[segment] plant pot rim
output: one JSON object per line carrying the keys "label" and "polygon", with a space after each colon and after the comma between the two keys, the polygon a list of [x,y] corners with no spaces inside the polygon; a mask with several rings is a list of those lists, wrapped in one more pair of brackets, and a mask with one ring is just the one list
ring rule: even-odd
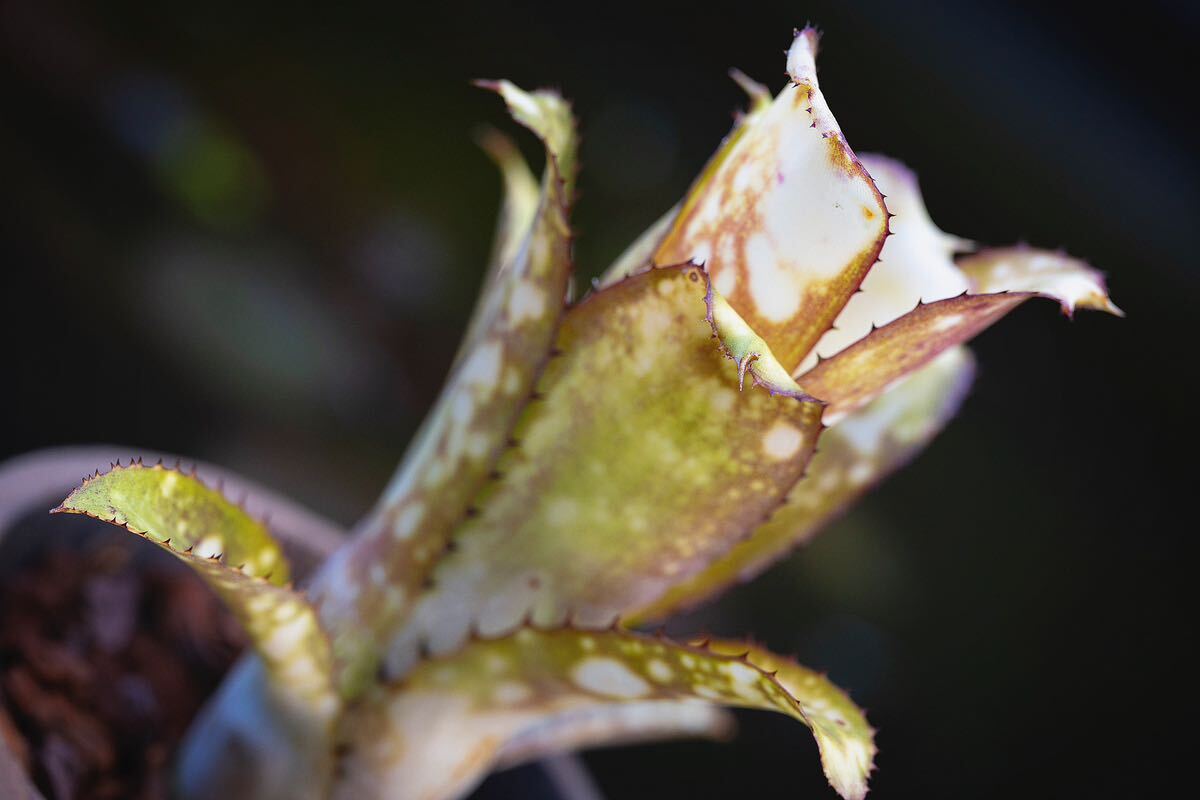
{"label": "plant pot rim", "polygon": [[[48,510],[79,485],[83,477],[105,468],[119,459],[123,462],[140,457],[145,463],[180,463],[190,468],[194,463],[197,476],[210,485],[220,484],[226,495],[237,499],[246,511],[256,517],[269,517],[271,530],[297,565],[301,576],[321,563],[344,541],[344,530],[338,525],[263,486],[214,465],[145,448],[100,445],[45,448],[19,455],[0,463],[0,545],[4,544],[18,522],[41,506]],[[0,740],[0,796],[7,800],[45,800],[5,744]]]}

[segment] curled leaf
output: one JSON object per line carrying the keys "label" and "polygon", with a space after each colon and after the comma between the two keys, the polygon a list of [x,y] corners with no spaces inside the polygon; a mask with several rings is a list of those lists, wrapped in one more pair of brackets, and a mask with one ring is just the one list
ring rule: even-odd
{"label": "curled leaf", "polygon": [[738,366],[738,386],[743,389],[746,375],[750,374],[755,385],[763,387],[772,395],[782,395],[812,402],[819,402],[804,392],[801,388],[776,359],[767,342],[749,326],[723,297],[716,293],[710,280],[705,300],[708,313],[708,321],[725,354]]}
{"label": "curled leaf", "polygon": [[158,463],[148,467],[138,460],[127,465],[114,464],[109,472],[86,478],[52,513],[76,513],[91,516],[124,527],[194,561],[221,561],[224,567],[278,585],[286,585],[290,576],[289,566],[281,548],[261,522],[252,518],[219,491],[207,486],[194,476]]}
{"label": "curled leaf", "polygon": [[277,681],[322,717],[329,717],[337,707],[330,693],[330,664],[328,643],[307,600],[287,585],[288,568],[280,548],[263,526],[222,495],[190,475],[158,464],[148,467],[135,462],[128,466],[115,465],[108,473],[94,475],[72,492],[54,512],[86,515],[122,527],[159,545],[192,567],[214,589],[246,629],[256,649]]}
{"label": "curled leaf", "polygon": [[960,260],[959,267],[970,282],[970,291],[975,294],[994,293],[1028,293],[1058,301],[1065,315],[1072,316],[1077,308],[1097,310],[1123,317],[1124,313],[1109,298],[1104,280],[1100,273],[1082,261],[1059,252],[1051,252],[1025,246],[1003,248],[989,248]]}
{"label": "curled leaf", "polygon": [[[863,798],[874,750],[873,731],[853,703],[824,677],[754,646],[726,642],[686,645],[616,630],[541,629],[524,627],[498,638],[468,641],[459,651],[423,663],[394,687],[380,687],[347,715],[342,726],[350,748],[334,798],[442,799],[464,796],[511,746],[545,725],[553,729],[563,720],[582,719],[603,709],[622,707],[650,711],[699,703],[776,711],[799,720],[813,730],[830,783],[844,798]],[[612,743],[612,729],[599,730],[598,743]],[[570,746],[588,745],[586,736],[576,735]]]}
{"label": "curled leaf", "polygon": [[[411,627],[397,640],[392,667],[400,671],[414,660],[417,640],[428,638],[436,652],[456,648],[473,624],[488,634],[509,629],[528,613],[537,624],[553,625],[571,617],[585,624],[600,624],[649,602],[676,583],[705,568],[772,513],[804,469],[820,428],[820,405],[790,390],[774,395],[757,388],[739,392],[737,367],[724,357],[706,316],[707,279],[702,269],[688,265],[651,270],[591,295],[567,313],[556,344],[562,355],[551,361],[538,387],[539,399],[530,406],[513,434],[518,445],[497,464],[497,480],[479,500],[479,512],[455,532],[455,550],[439,564]],[[764,376],[792,381],[765,352],[754,363]],[[722,324],[739,330],[740,320],[722,316]]]}

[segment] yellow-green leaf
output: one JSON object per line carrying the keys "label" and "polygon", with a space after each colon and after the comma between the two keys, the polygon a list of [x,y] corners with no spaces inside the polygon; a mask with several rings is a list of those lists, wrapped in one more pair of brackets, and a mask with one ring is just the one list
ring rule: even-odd
{"label": "yellow-green leaf", "polygon": [[115,465],[109,472],[89,478],[52,511],[90,516],[124,528],[164,548],[194,569],[218,594],[245,628],[274,679],[302,708],[326,722],[337,709],[336,698],[332,695],[329,644],[308,601],[287,584],[288,568],[281,550],[262,524],[192,475],[159,465],[147,466],[134,462],[128,466]]}
{"label": "yellow-green leaf", "polygon": [[171,549],[206,561],[215,560],[250,577],[260,578],[276,585],[284,585],[290,580],[290,569],[281,548],[261,522],[251,517],[218,490],[207,486],[194,476],[159,463],[147,467],[140,460],[125,466],[114,464],[109,472],[87,478],[53,512],[86,514],[125,527]]}
{"label": "yellow-green leaf", "polygon": [[[474,624],[488,634],[508,629],[528,613],[537,624],[558,624],[569,616],[585,624],[598,624],[651,602],[676,583],[704,569],[773,512],[803,471],[820,430],[820,405],[807,400],[766,349],[753,363],[768,379],[791,383],[739,391],[738,367],[725,356],[706,315],[709,284],[701,268],[684,266],[653,269],[591,295],[568,312],[556,344],[562,355],[552,360],[538,387],[539,395],[514,431],[516,446],[497,464],[498,478],[480,502],[478,515],[466,521],[454,535],[456,548],[434,570],[434,586],[423,599],[413,624],[398,640],[392,666],[400,670],[415,657],[417,641],[428,636],[436,651],[455,648]],[[746,324],[731,312],[721,315],[719,333],[745,334]]]}
{"label": "yellow-green leaf", "polygon": [[811,28],[797,34],[786,60],[791,81],[768,106],[760,103],[735,131],[691,189],[674,224],[652,259],[657,265],[692,261],[706,265],[717,290],[768,343],[786,370],[793,371],[833,321],[876,260],[887,234],[887,213],[881,193],[847,144],[819,89],[815,65],[817,36]]}
{"label": "yellow-green leaf", "polygon": [[731,586],[749,580],[811,538],[872,486],[913,458],[956,412],[973,376],[973,360],[966,348],[958,347],[944,352],[901,384],[824,432],[804,478],[789,492],[786,503],[764,525],[703,572],[675,586],[653,604],[630,615],[631,625],[662,619],[710,599]]}
{"label": "yellow-green leaf", "polygon": [[584,720],[601,709],[625,706],[651,711],[701,703],[781,712],[802,722],[813,731],[830,784],[845,798],[863,798],[874,752],[873,730],[847,696],[821,675],[753,646],[726,642],[687,645],[616,630],[591,631],[568,628],[549,630],[526,627],[494,639],[472,639],[456,652],[422,663],[395,687],[378,687],[347,715],[342,726],[349,745],[341,782],[333,795],[337,800],[383,798],[394,800],[440,800],[464,796],[493,765],[503,762],[506,748],[544,726],[573,732],[568,747],[619,741],[620,731],[599,727],[590,742],[584,728],[562,720]]}
{"label": "yellow-green leaf", "polygon": [[552,91],[525,92],[505,81],[486,85],[503,96],[513,117],[542,137],[547,160],[536,205],[532,205],[527,167],[510,145],[493,136],[488,147],[501,166],[507,193],[492,266],[467,335],[438,403],[423,424],[393,480],[349,547],[338,554],[318,577],[313,593],[327,629],[336,631],[334,645],[339,665],[339,684],[348,695],[358,691],[372,674],[380,655],[379,643],[404,620],[454,529],[473,509],[472,504],[487,481],[546,362],[563,309],[571,270],[571,236],[568,221],[575,167],[575,132],[569,104]]}

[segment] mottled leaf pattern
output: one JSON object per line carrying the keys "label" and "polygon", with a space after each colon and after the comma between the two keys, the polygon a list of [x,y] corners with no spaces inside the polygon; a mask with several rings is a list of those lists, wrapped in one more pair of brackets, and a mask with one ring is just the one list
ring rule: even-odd
{"label": "mottled leaf pattern", "polygon": [[[380,687],[348,714],[342,727],[349,742],[336,799],[425,800],[463,796],[502,757],[508,743],[518,741],[542,725],[556,726],[557,720],[583,717],[601,708],[622,704],[651,710],[672,703],[703,703],[778,711],[811,727],[832,785],[846,798],[863,798],[874,752],[873,731],[847,696],[819,674],[752,646],[729,642],[682,644],[615,630],[539,629],[527,626],[496,639],[473,639],[454,653],[422,663],[394,688]],[[612,742],[605,734],[598,741]]]}
{"label": "mottled leaf pattern", "polygon": [[[1078,307],[1096,308],[1119,313],[1109,300],[1100,274],[1078,261],[1055,253],[1019,248],[1010,250],[993,250],[961,258],[959,264],[974,286],[989,286],[990,294],[969,294],[921,305],[891,323],[876,330],[801,376],[804,385],[811,394],[829,403],[825,419],[832,426],[947,349],[969,340],[1027,299],[1040,296],[1057,300],[1068,314]],[[1018,287],[1014,292],[1000,289],[1006,284]]]}
{"label": "mottled leaf pattern", "polygon": [[525,92],[505,81],[486,85],[501,94],[514,118],[538,134],[545,146],[547,161],[536,208],[530,212],[528,184],[519,155],[496,138],[489,144],[505,175],[508,200],[499,229],[495,261],[467,337],[439,401],[418,434],[401,467],[351,548],[342,552],[323,571],[314,590],[323,621],[335,634],[334,649],[342,668],[339,683],[345,693],[352,695],[370,679],[380,654],[378,643],[403,621],[434,564],[446,548],[450,533],[473,510],[472,504],[487,480],[548,357],[553,336],[561,317],[571,269],[569,215],[575,167],[574,125],[568,104],[552,91]]}
{"label": "mottled leaf pattern", "polygon": [[1031,296],[1055,298],[1069,315],[1082,306],[1118,314],[1097,271],[1068,256],[1020,247],[956,256],[974,245],[941,232],[928,217],[913,174],[882,156],[859,160],[848,146],[815,80],[816,32],[797,31],[786,60],[790,82],[777,96],[735,71],[751,102],[686,196],[622,254],[585,299],[568,310],[577,137],[569,105],[552,91],[526,92],[506,81],[480,83],[502,96],[512,116],[542,139],[547,161],[539,183],[510,140],[491,132],[480,142],[502,171],[504,201],[481,297],[442,394],[375,509],[320,572],[307,600],[290,589],[284,555],[262,525],[190,474],[138,463],[89,478],[56,509],[112,521],[160,545],[198,571],[235,611],[262,657],[241,664],[181,759],[195,795],[229,777],[217,764],[233,753],[235,783],[256,796],[349,798],[442,799],[466,794],[489,769],[574,747],[666,736],[724,736],[732,707],[775,710],[811,728],[830,784],[846,799],[864,798],[875,755],[874,732],[859,709],[823,676],[753,645],[727,641],[679,644],[622,629],[685,608],[753,575],[808,538],[867,488],[912,457],[954,412],[973,374],[964,342]]}
{"label": "mottled leaf pattern", "polygon": [[331,668],[328,642],[308,601],[287,584],[288,569],[281,550],[263,526],[226,498],[191,475],[157,464],[149,467],[134,462],[128,466],[115,465],[107,474],[96,474],[71,493],[54,512],[83,514],[120,526],[159,545],[195,569],[220,596],[249,633],[252,642],[274,678],[305,712],[327,721],[338,708],[331,690]]}
{"label": "mottled leaf pattern", "polygon": [[849,696],[820,673],[803,666],[793,659],[779,656],[755,644],[736,640],[704,639],[692,644],[716,654],[738,658],[771,676],[795,701],[812,731],[819,747],[824,772],[834,789],[846,800],[861,800],[867,793],[867,782],[877,750],[873,740],[875,732],[862,712]]}
{"label": "mottled leaf pattern", "polygon": [[846,142],[819,89],[814,68],[818,37],[811,28],[796,35],[788,56],[789,83],[769,105],[761,105],[734,132],[688,194],[674,226],[653,258],[657,265],[693,260],[706,266],[717,289],[757,333],[766,340],[785,369],[794,370],[835,318],[875,262],[887,234],[887,210],[879,191]]}
{"label": "mottled leaf pattern", "polygon": [[[567,314],[556,345],[562,354],[551,361],[538,387],[539,396],[514,432],[516,446],[498,463],[498,480],[481,499],[479,512],[455,533],[456,548],[436,568],[433,587],[421,602],[414,625],[397,641],[391,668],[402,671],[413,660],[419,640],[428,639],[435,652],[456,648],[474,624],[487,634],[509,629],[528,613],[537,624],[557,625],[569,617],[588,625],[605,623],[627,610],[645,605],[677,582],[701,570],[771,514],[803,471],[819,431],[820,405],[797,398],[798,391],[776,395],[751,387],[739,393],[737,366],[724,356],[705,313],[709,285],[701,268],[682,266],[651,270],[591,295]],[[754,362],[767,374],[791,381],[766,352]],[[724,322],[732,328],[746,324],[733,316]]]}
{"label": "mottled leaf pattern", "polygon": [[954,414],[971,381],[974,370],[970,353],[960,346],[946,351],[893,389],[823,433],[806,474],[789,493],[785,505],[747,539],[705,571],[677,585],[651,605],[632,614],[629,622],[639,624],[662,619],[709,599],[735,584],[748,581],[808,540],[870,488],[917,454]]}

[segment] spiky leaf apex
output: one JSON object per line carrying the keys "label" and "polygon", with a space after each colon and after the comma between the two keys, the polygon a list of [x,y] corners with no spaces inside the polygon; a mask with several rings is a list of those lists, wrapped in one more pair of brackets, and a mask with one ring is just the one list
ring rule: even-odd
{"label": "spiky leaf apex", "polygon": [[755,109],[741,121],[691,188],[673,226],[652,259],[657,265],[691,260],[705,265],[716,287],[742,318],[767,341],[784,368],[793,372],[853,294],[877,258],[888,232],[885,201],[867,172],[847,144],[815,80],[816,33],[810,28],[796,34],[786,61],[791,82],[768,105],[756,100]]}
{"label": "spiky leaf apex", "polygon": [[494,91],[503,98],[513,119],[532,131],[546,145],[548,161],[545,176],[556,178],[564,182],[567,196],[573,195],[577,166],[577,136],[575,122],[569,103],[557,92],[546,89],[527,91],[506,80],[479,80],[475,85]]}
{"label": "spiky leaf apex", "polygon": [[[518,444],[497,463],[497,479],[478,502],[478,514],[464,521],[454,533],[455,549],[441,560],[413,621],[394,644],[392,667],[401,671],[418,656],[417,643],[428,638],[436,652],[456,648],[473,624],[488,634],[509,629],[528,612],[538,624],[551,625],[569,618],[595,626],[643,605],[718,558],[769,516],[801,475],[819,435],[821,406],[806,399],[765,347],[750,366],[765,380],[791,383],[739,390],[738,366],[725,357],[706,312],[709,286],[705,271],[691,264],[653,269],[592,294],[567,313],[555,344],[561,354],[550,362],[537,388],[539,398],[528,407],[513,435]],[[759,340],[732,311],[718,315],[717,331],[736,349]]]}
{"label": "spiky leaf apex", "polygon": [[[847,800],[863,798],[875,748],[872,728],[846,695],[823,676],[754,646],[729,642],[681,644],[619,630],[542,629],[526,626],[493,639],[472,639],[455,652],[423,663],[395,687],[380,687],[347,714],[342,727],[350,746],[335,798],[444,800],[464,796],[503,755],[507,746],[543,726],[567,725],[572,746],[619,743],[622,731],[599,727],[589,742],[585,726],[571,724],[607,708],[626,707],[653,711],[698,703],[776,711],[805,723],[814,733],[830,783]],[[647,719],[627,731],[636,739]]]}
{"label": "spiky leaf apex", "polygon": [[293,698],[297,711],[316,718],[319,724],[328,723],[338,706],[331,692],[329,644],[308,601],[288,585],[288,566],[279,546],[263,526],[227,498],[192,475],[159,464],[148,466],[136,462],[87,478],[52,513],[81,514],[114,524],[157,544],[193,568],[222,599],[245,629],[279,687]]}
{"label": "spiky leaf apex", "polygon": [[262,522],[251,517],[219,490],[208,486],[197,477],[161,463],[146,466],[140,459],[127,465],[113,464],[108,472],[87,477],[52,513],[77,513],[99,518],[128,529],[178,552],[203,559],[218,559],[228,567],[277,585],[287,584],[290,578],[290,568],[281,548]]}
{"label": "spiky leaf apex", "polygon": [[507,81],[484,83],[503,97],[514,117],[543,139],[547,163],[534,204],[528,168],[509,142],[493,136],[486,146],[502,167],[506,198],[488,278],[445,388],[373,512],[359,527],[359,536],[321,571],[312,590],[326,628],[335,632],[340,689],[350,697],[370,682],[381,654],[380,645],[405,623],[415,600],[424,592],[431,571],[449,546],[451,532],[473,513],[476,500],[491,480],[497,460],[509,446],[514,425],[547,361],[564,308],[572,268],[569,212],[573,197],[576,138],[569,105],[553,91],[525,92]]}

